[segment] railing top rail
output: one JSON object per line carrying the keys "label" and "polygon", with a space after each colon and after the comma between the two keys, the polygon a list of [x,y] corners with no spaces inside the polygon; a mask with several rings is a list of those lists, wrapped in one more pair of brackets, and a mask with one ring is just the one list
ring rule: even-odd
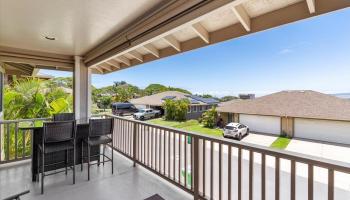
{"label": "railing top rail", "polygon": [[326,168],[331,168],[337,171],[348,173],[350,173],[350,163],[347,163],[319,157],[283,150],[275,149],[259,145],[244,142],[240,141],[231,140],[224,138],[219,138],[183,130],[149,123],[132,119],[128,119],[121,117],[113,115],[106,115],[114,118],[131,122],[161,129],[173,132],[182,133],[191,136],[198,137],[196,138],[212,141],[218,143],[236,147],[239,148],[254,151],[252,152],[262,153],[266,155],[273,156],[284,159],[297,161],[298,162],[304,163]]}
{"label": "railing top rail", "polygon": [[53,118],[32,118],[30,119],[24,119],[8,120],[0,120],[0,124],[12,123],[21,122],[35,121],[42,120],[49,120]]}
{"label": "railing top rail", "polygon": [[[51,120],[52,118],[53,117],[49,117],[47,118],[36,118],[24,119],[8,120],[0,120],[0,124],[12,123],[21,122],[33,121],[44,120]],[[91,115],[91,117],[95,117],[106,116],[105,114],[95,114]]]}

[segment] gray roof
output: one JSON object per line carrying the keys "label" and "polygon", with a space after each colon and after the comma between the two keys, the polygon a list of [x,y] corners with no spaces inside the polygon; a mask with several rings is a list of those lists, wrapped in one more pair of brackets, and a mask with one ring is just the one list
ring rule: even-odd
{"label": "gray roof", "polygon": [[219,101],[213,98],[206,98],[194,95],[185,95],[188,97],[194,100],[195,101],[197,101],[205,103],[210,105],[214,104],[218,104],[219,102]]}
{"label": "gray roof", "polygon": [[284,116],[306,118],[320,119],[339,120],[350,121],[350,100],[343,99],[330,95],[308,90],[309,91],[285,91],[279,92],[254,99],[249,100],[235,101],[228,102],[216,108],[220,112],[224,112],[250,114],[280,116]]}
{"label": "gray roof", "polygon": [[[131,101],[129,102],[138,105],[143,105],[160,106],[162,105],[165,99],[173,99],[175,100],[186,99],[190,100],[192,106],[193,105],[208,105],[215,104],[219,103],[215,100],[211,98],[204,98],[193,95],[191,95],[184,93],[176,91],[167,91],[163,92],[152,95],[142,97],[129,100]],[[217,103],[214,102],[216,101]]]}

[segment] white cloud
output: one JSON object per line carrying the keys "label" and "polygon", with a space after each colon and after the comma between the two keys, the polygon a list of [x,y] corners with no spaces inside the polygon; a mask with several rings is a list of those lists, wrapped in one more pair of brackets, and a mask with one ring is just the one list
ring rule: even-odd
{"label": "white cloud", "polygon": [[280,54],[288,54],[293,52],[293,50],[289,48],[286,48],[281,50],[277,53]]}
{"label": "white cloud", "polygon": [[299,49],[304,48],[311,45],[311,43],[309,42],[300,42],[295,44],[294,44],[282,49],[279,52],[278,50],[278,54],[282,55],[285,54],[293,53],[294,51]]}

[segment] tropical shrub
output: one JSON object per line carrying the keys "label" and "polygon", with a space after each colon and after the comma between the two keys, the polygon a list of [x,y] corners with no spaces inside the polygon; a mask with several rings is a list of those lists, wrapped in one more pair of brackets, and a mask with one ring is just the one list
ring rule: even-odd
{"label": "tropical shrub", "polygon": [[48,84],[49,81],[43,81],[36,78],[28,78],[17,80],[12,84],[6,86],[4,92],[4,120],[23,119],[49,117],[56,113],[65,112],[72,112],[73,99],[72,94],[66,93],[62,87],[53,86],[56,84]]}
{"label": "tropical shrub", "polygon": [[189,102],[187,99],[176,100],[168,99],[166,100],[165,100],[162,106],[165,111],[165,115],[164,116],[165,120],[184,121],[186,120],[186,114],[188,110]]}
{"label": "tropical shrub", "polygon": [[189,100],[185,99],[181,99],[183,100],[177,100],[175,103],[175,121],[185,121],[186,119],[186,115],[188,111],[189,104]]}
{"label": "tropical shrub", "polygon": [[[12,84],[6,86],[4,90],[4,97],[3,101],[4,107],[4,120],[26,119],[50,117],[54,114],[62,112],[72,112],[73,99],[72,94],[66,91],[67,88],[60,83],[60,79],[57,79],[45,81],[34,78],[28,78],[24,79],[15,80]],[[9,141],[9,143],[4,143],[2,153],[7,156],[7,149],[8,151],[9,159],[13,159],[16,151],[16,140],[17,142],[17,148],[18,152],[24,152],[25,156],[29,156],[31,152],[30,147],[31,139],[30,134],[23,134],[17,135],[17,141],[16,138],[16,124],[9,124],[9,126],[4,126],[2,131],[10,134],[0,135],[2,141]],[[30,122],[22,122],[17,125],[20,126],[31,126]],[[42,121],[36,121],[34,125],[42,124]]]}
{"label": "tropical shrub", "polygon": [[175,111],[176,107],[175,105],[175,101],[170,99],[167,99],[163,102],[162,107],[164,110],[165,111],[164,116],[165,120],[169,120],[168,121],[176,119],[175,118]]}
{"label": "tropical shrub", "polygon": [[212,107],[212,108],[206,111],[202,114],[201,121],[204,127],[211,128],[213,128],[215,125],[216,118],[217,116],[217,112],[215,107]]}

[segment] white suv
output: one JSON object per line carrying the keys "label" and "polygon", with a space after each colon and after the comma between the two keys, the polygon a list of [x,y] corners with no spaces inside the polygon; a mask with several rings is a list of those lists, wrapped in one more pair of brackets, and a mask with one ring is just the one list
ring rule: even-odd
{"label": "white suv", "polygon": [[249,130],[248,126],[238,123],[229,123],[224,127],[224,131],[223,136],[226,137],[230,137],[235,138],[239,140],[241,140],[244,135],[248,135],[249,134]]}

